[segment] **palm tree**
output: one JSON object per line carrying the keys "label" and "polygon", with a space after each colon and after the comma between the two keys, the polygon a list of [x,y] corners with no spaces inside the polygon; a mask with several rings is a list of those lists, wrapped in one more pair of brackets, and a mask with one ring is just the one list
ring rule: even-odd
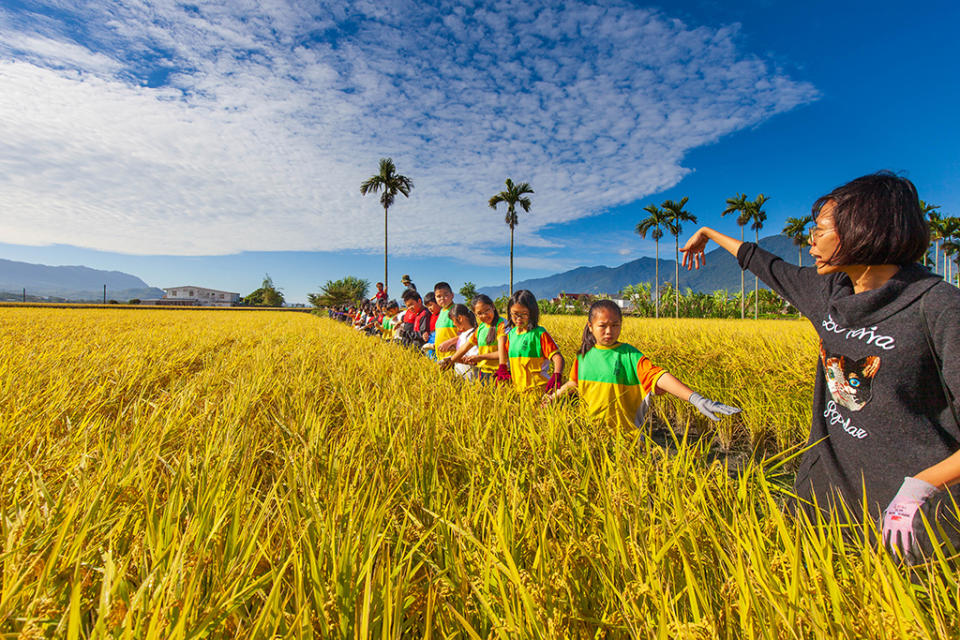
{"label": "palm tree", "polygon": [[[759,245],[759,231],[762,227],[766,219],[766,213],[762,208],[764,204],[768,199],[765,195],[760,193],[755,201],[748,202],[747,213],[748,219],[751,224],[751,228],[755,231],[755,241]],[[755,300],[755,320],[758,319],[758,305],[759,299],[758,295],[759,283],[759,279],[755,275],[755,290],[754,294]]]}
{"label": "palm tree", "polygon": [[384,288],[389,289],[388,266],[388,208],[393,205],[396,195],[400,193],[407,197],[414,186],[412,180],[405,176],[396,173],[396,168],[391,158],[381,158],[379,164],[379,173],[374,175],[362,182],[360,187],[361,195],[383,191],[380,200],[384,210]]}
{"label": "palm tree", "polygon": [[654,293],[655,317],[659,319],[659,240],[662,236],[667,225],[667,219],[666,212],[655,205],[651,204],[642,209],[651,215],[636,225],[635,232],[646,239],[648,232],[655,242],[655,278]]}
{"label": "palm tree", "polygon": [[661,206],[666,217],[666,225],[669,232],[675,236],[675,265],[676,269],[675,278],[676,295],[675,308],[675,317],[679,318],[679,236],[682,230],[682,222],[689,222],[696,223],[697,218],[689,212],[684,210],[684,206],[688,201],[688,197],[684,196],[679,202],[668,200],[664,201]]}
{"label": "palm tree", "polygon": [[812,215],[808,215],[802,218],[789,217],[782,232],[793,241],[798,248],[798,266],[802,266],[802,249],[807,241],[807,227],[812,223],[813,219]]}
{"label": "palm tree", "polygon": [[529,213],[531,202],[524,194],[533,194],[534,192],[528,183],[524,182],[515,185],[509,177],[505,181],[506,189],[491,197],[488,203],[491,208],[496,209],[499,203],[504,202],[508,205],[505,220],[510,229],[510,295],[513,295],[514,230],[519,221],[516,210],[516,205],[520,206],[524,211]]}
{"label": "palm tree", "polygon": [[[924,216],[928,218],[931,230],[931,242],[935,242],[934,233],[934,224],[940,220],[940,218],[936,211],[940,206],[927,203],[921,199],[919,202],[921,211]],[[928,251],[923,254],[923,265],[927,264]],[[935,246],[935,260],[934,271],[936,271],[936,263],[938,256]]]}
{"label": "palm tree", "polygon": [[941,245],[941,249],[944,255],[944,266],[945,278],[947,282],[953,283],[953,268],[948,259],[957,256],[960,251],[960,218],[954,217],[943,218],[942,229],[943,227],[943,241]]}
{"label": "palm tree", "polygon": [[[736,197],[726,199],[727,206],[722,213],[722,217],[732,213],[737,213],[737,223],[741,229],[741,242],[744,242],[744,227],[749,221],[746,215],[748,204],[746,195],[738,193]],[[741,268],[741,319],[745,318],[745,271]]]}

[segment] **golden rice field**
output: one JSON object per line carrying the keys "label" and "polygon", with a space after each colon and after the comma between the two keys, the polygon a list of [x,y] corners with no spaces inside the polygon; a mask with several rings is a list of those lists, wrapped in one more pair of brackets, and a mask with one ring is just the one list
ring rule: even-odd
{"label": "golden rice field", "polygon": [[[856,531],[844,534],[838,524],[794,521],[780,512],[794,445],[803,441],[816,347],[812,328],[798,321],[628,321],[624,337],[704,394],[745,408],[716,431],[672,398],[659,398],[657,424],[677,432],[676,443],[595,428],[570,404],[544,409],[506,389],[462,383],[401,348],[358,335],[347,327],[311,315],[269,312],[1,308],[0,318],[0,635],[11,638],[872,638],[957,637],[959,628],[957,572],[948,558],[906,572]],[[568,356],[579,342],[582,318],[544,319]],[[766,452],[732,473],[715,454],[717,447],[751,445]]]}

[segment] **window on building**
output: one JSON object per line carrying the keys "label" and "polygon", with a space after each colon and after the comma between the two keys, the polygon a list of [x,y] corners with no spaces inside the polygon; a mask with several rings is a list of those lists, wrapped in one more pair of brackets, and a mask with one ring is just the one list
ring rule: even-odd
{"label": "window on building", "polygon": [[194,296],[195,292],[192,290],[189,291],[189,296],[192,297]]}

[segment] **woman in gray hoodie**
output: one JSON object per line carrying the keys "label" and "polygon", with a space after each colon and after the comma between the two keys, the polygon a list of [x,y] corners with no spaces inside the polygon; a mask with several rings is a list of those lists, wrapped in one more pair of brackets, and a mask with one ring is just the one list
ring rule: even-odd
{"label": "woman in gray hoodie", "polygon": [[820,336],[820,357],[815,380],[813,416],[808,446],[797,473],[794,489],[802,507],[811,513],[818,508],[850,513],[855,521],[882,516],[883,542],[909,559],[918,557],[925,530],[919,511],[940,525],[941,536],[958,541],[960,533],[948,488],[960,481],[960,427],[956,419],[960,389],[960,291],[916,262],[929,250],[929,230],[913,183],[889,172],[860,177],[818,199],[812,208],[816,224],[808,239],[816,267],[797,267],[749,242],[742,242],[704,226],[682,247],[684,267],[697,269],[704,262],[704,248],[710,239],[737,257],[741,267],[750,270],[810,319]]}

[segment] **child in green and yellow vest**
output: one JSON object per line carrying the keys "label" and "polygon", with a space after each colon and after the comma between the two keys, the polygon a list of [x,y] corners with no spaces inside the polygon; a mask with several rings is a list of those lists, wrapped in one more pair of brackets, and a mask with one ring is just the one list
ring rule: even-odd
{"label": "child in green and yellow vest", "polygon": [[[500,366],[495,375],[496,379],[501,381],[511,379],[516,389],[522,392],[528,391],[551,392],[559,387],[565,363],[554,340],[544,328],[539,325],[539,308],[535,297],[529,290],[518,290],[509,299],[507,307],[509,321],[506,326],[507,334],[500,347],[500,362],[508,362],[509,372],[506,364]],[[553,374],[548,377],[548,373],[551,362],[553,363]]]}
{"label": "child in green and yellow vest", "polygon": [[395,331],[400,319],[400,312],[399,305],[396,301],[392,301],[387,304],[381,326],[381,337],[385,340],[389,341],[393,339]]}
{"label": "child in green and yellow vest", "polygon": [[454,323],[450,316],[450,311],[453,305],[454,294],[449,284],[445,282],[438,282],[434,288],[435,299],[440,309],[435,327],[435,336],[434,340],[436,357],[438,361],[455,354],[458,334]]}
{"label": "child in green and yellow vest", "polygon": [[[483,381],[493,379],[501,363],[500,346],[506,339],[506,322],[500,317],[492,300],[483,293],[474,298],[471,304],[479,326],[470,337],[468,343],[460,347],[454,355],[450,357],[452,363],[462,363],[470,365],[476,365],[479,371],[479,379]],[[477,355],[467,355],[472,347],[477,347]]]}
{"label": "child in green and yellow vest", "polygon": [[570,380],[554,393],[543,399],[545,404],[574,391],[579,393],[591,418],[604,421],[610,426],[624,428],[641,426],[646,416],[652,396],[656,394],[668,393],[692,404],[705,416],[714,421],[720,420],[716,414],[729,415],[739,413],[740,409],[710,400],[693,391],[672,375],[654,364],[635,347],[619,342],[622,325],[622,312],[616,304],[609,300],[601,300],[591,304],[581,346],[571,371]]}

